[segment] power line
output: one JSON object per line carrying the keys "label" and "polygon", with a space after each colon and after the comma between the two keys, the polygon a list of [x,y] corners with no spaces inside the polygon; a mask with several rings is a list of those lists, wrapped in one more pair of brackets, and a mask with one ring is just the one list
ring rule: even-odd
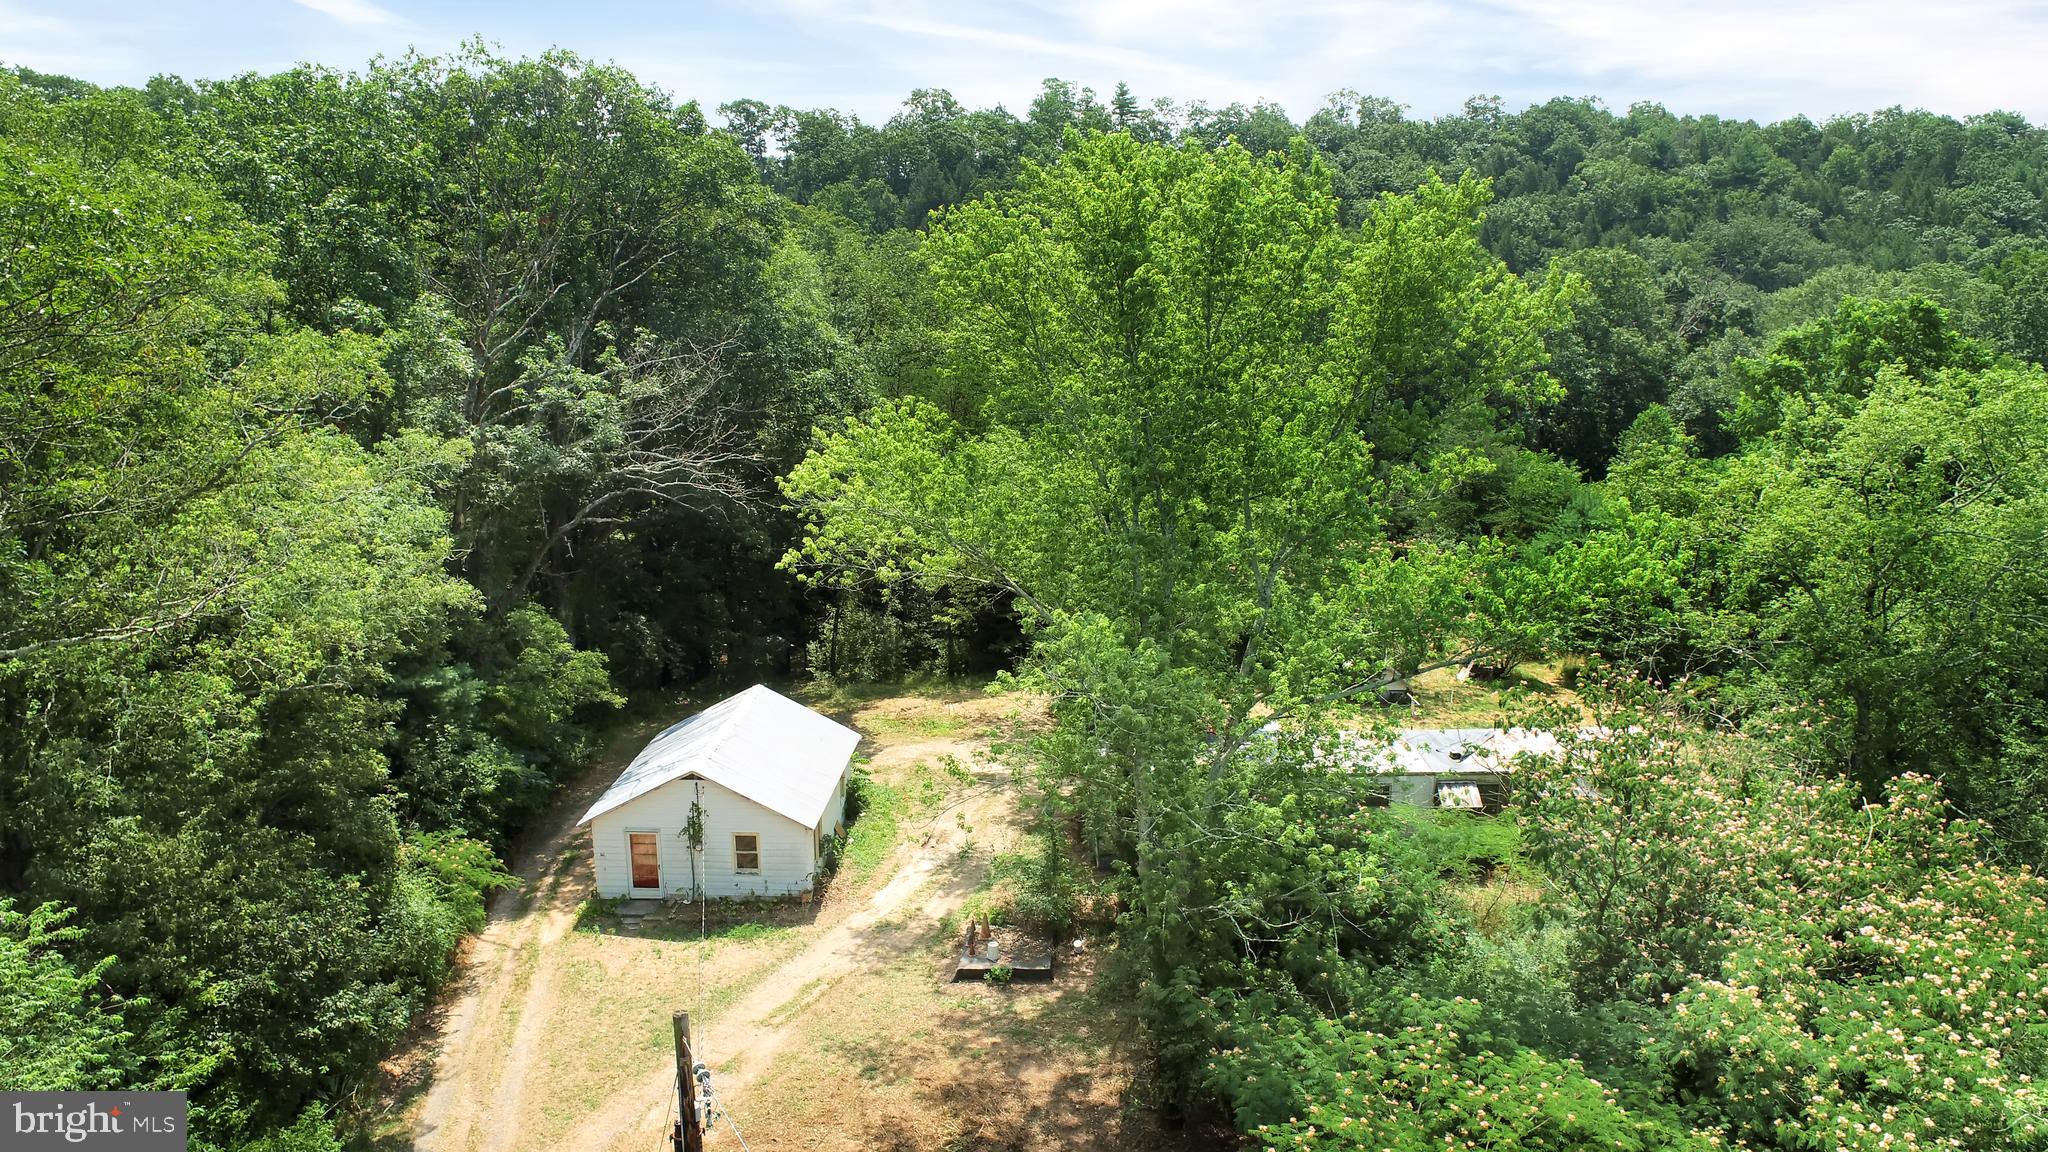
{"label": "power line", "polygon": [[738,1141],[743,1152],[751,1152],[743,1135],[729,1112],[720,1112],[722,1116]]}
{"label": "power line", "polygon": [[[687,1145],[699,1147],[702,1135],[722,1118],[744,1152],[752,1152],[736,1122],[722,1106],[715,1091],[708,1065],[695,1057],[697,1045],[690,1035],[690,1019],[703,1020],[706,962],[709,946],[708,915],[708,891],[703,882],[701,831],[698,842],[690,843],[693,880],[697,886],[693,895],[699,905],[699,933],[696,980],[693,995],[693,1013],[676,1013],[677,1067],[670,1092],[675,1135],[672,1141],[678,1148]],[[690,1078],[689,1092],[685,1092],[684,1075]],[[702,785],[698,784],[697,795],[701,801]],[[701,813],[700,803],[691,806]],[[690,1064],[686,1073],[684,1066],[685,1058]]]}
{"label": "power line", "polygon": [[698,1095],[706,1120],[706,1128],[712,1127],[722,1119],[738,1141],[743,1152],[751,1151],[736,1121],[728,1110],[724,1108],[712,1084],[711,1072],[706,1065],[699,1063],[695,1065],[694,1073],[698,1088]]}
{"label": "power line", "polygon": [[[671,1088],[668,1092],[669,1105],[665,1119],[665,1130],[673,1132],[678,1116],[677,1103],[679,1082],[676,1077],[672,1076]],[[658,1146],[666,1149],[674,1142],[671,1135],[663,1135]]]}

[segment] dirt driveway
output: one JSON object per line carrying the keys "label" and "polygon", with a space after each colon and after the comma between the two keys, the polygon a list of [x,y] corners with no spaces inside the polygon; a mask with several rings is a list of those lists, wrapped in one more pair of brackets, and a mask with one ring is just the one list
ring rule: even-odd
{"label": "dirt driveway", "polygon": [[[627,732],[554,807],[543,835],[518,863],[522,889],[501,899],[465,958],[453,998],[415,1056],[425,1087],[393,1107],[378,1146],[438,1152],[661,1148],[674,1114],[669,1013],[688,1009],[720,1097],[752,1147],[925,1149],[1178,1146],[1133,1105],[1135,1029],[1121,1000],[1098,989],[1091,961],[1076,963],[1053,986],[997,988],[946,984],[947,922],[990,883],[991,861],[1022,846],[1011,776],[988,759],[988,740],[1026,712],[1026,701],[961,692],[816,701],[862,731],[871,774],[891,799],[817,908],[785,908],[746,922],[703,925],[693,907],[629,933],[579,927],[578,907],[591,891],[590,860],[573,822],[652,732]],[[723,1125],[707,1146],[739,1147]]]}

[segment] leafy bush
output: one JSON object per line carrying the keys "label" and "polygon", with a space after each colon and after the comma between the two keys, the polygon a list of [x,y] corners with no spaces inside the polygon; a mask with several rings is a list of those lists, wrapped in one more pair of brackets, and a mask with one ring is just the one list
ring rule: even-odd
{"label": "leafy bush", "polygon": [[[1289,921],[1241,898],[1227,906],[1247,957],[1148,990],[1164,1057],[1269,1148],[1844,1148],[1873,1152],[1917,1146],[1975,1151],[2048,1148],[2038,1080],[2048,1071],[2047,880],[1985,862],[1976,826],[1951,819],[1933,780],[1902,776],[1883,803],[1863,804],[1849,783],[1813,778],[1777,762],[1777,749],[1691,735],[1654,714],[1615,714],[1604,738],[1567,741],[1564,759],[1526,765],[1519,782],[1523,836],[1544,884],[1507,883],[1521,894],[1480,920],[1466,915],[1491,885],[1448,886],[1441,932],[1406,930],[1407,951],[1380,955],[1298,913]],[[1483,824],[1440,824],[1419,814],[1378,814],[1392,832],[1378,886],[1430,885],[1480,851],[1509,851]],[[1269,861],[1257,884],[1321,890],[1314,868],[1272,854],[1287,838],[1277,824],[1245,839]],[[1215,879],[1234,857],[1226,848],[1207,863]],[[1327,834],[1339,824],[1326,813],[1315,825]]]}
{"label": "leafy bush", "polygon": [[827,626],[826,633],[807,643],[806,664],[816,675],[856,681],[892,681],[916,671],[930,670],[930,655],[921,637],[914,634],[911,625],[889,613],[856,603],[843,608]]}
{"label": "leafy bush", "polygon": [[844,822],[849,825],[855,822],[867,808],[876,785],[867,764],[864,760],[854,765],[849,775],[845,799]]}
{"label": "leafy bush", "polygon": [[1513,814],[1488,815],[1477,812],[1434,809],[1412,809],[1404,806],[1385,809],[1393,819],[1401,821],[1411,832],[1421,857],[1443,877],[1471,880],[1502,869],[1514,871],[1521,863],[1521,832]]}
{"label": "leafy bush", "polygon": [[864,766],[856,766],[849,790],[849,815],[842,846],[834,853],[834,869],[846,869],[856,882],[864,881],[874,873],[895,849],[906,800],[898,790],[872,780]]}
{"label": "leafy bush", "polygon": [[499,620],[465,617],[448,640],[447,650],[414,654],[425,666],[400,678],[403,707],[392,748],[392,773],[402,789],[402,814],[425,828],[459,829],[502,845],[546,799],[555,783],[587,750],[591,722],[622,701],[611,686],[603,654],[576,649],[561,625],[540,608],[517,608]]}
{"label": "leafy bush", "polygon": [[1669,1120],[1646,1118],[1624,1108],[1617,1090],[1592,1078],[1575,1062],[1489,1040],[1478,1003],[1461,997],[1428,997],[1419,992],[1378,1005],[1379,1020],[1335,1019],[1285,1003],[1288,997],[1263,991],[1224,999],[1234,1040],[1206,1065],[1202,1084],[1229,1105],[1239,1127],[1269,1148],[1384,1149],[1502,1148],[1540,1150],[1621,1149],[1704,1149],[1714,1145]]}
{"label": "leafy bush", "polygon": [[15,910],[12,900],[0,899],[0,1083],[15,1091],[71,1091],[115,1086],[123,1059],[122,1044],[128,1038],[119,1007],[105,1003],[99,989],[102,976],[114,962],[110,957],[79,971],[58,949],[81,938],[81,929],[67,925],[71,911],[55,904],[41,904],[24,912]]}
{"label": "leafy bush", "polygon": [[[2026,870],[2012,871],[1980,862],[1974,827],[1948,821],[1938,785],[1923,776],[1896,780],[1885,803],[1863,806],[1842,785],[1823,785],[1748,804],[1717,833],[1750,849],[1726,854],[1744,867],[1734,879],[1743,907],[1720,965],[1695,976],[1671,1002],[1676,1035],[1656,1055],[1673,1087],[1697,1096],[1689,1112],[1739,1141],[1874,1150],[1896,1148],[1908,1133],[1937,1147],[1984,1150],[2048,1148],[2048,1098],[2035,1082],[2048,1073],[2047,881]],[[1785,842],[1795,823],[1805,835]]]}
{"label": "leafy bush", "polygon": [[2036,1080],[2048,1071],[2048,1001],[2041,942],[2048,939],[2048,882],[2026,869],[2010,870],[1985,861],[1976,825],[1950,819],[1938,784],[1911,773],[1894,781],[1882,803],[1864,804],[1849,782],[1809,777],[1749,755],[1730,755],[1651,719],[1573,748],[1563,762],[1531,768],[1528,838],[1579,938],[1581,1001],[1660,1017],[1646,1038],[1638,1090],[1683,1109],[1690,1124],[1752,1146],[1881,1149],[1915,1144],[1960,1149],[2048,1148]]}
{"label": "leafy bush", "polygon": [[602,933],[616,931],[619,925],[618,909],[625,897],[593,897],[580,901],[575,911],[575,930],[580,931]]}
{"label": "leafy bush", "polygon": [[996,877],[1008,888],[1007,917],[1020,925],[1062,940],[1072,930],[1078,911],[1077,887],[1062,831],[1056,826],[1049,826],[1036,834],[1037,850],[1031,857],[1007,857],[997,862]]}
{"label": "leafy bush", "polygon": [[378,943],[393,970],[402,974],[414,999],[424,1001],[446,974],[452,953],[464,937],[484,926],[488,893],[517,884],[487,845],[450,832],[416,833],[401,846],[398,872],[394,877],[390,896],[380,920]]}
{"label": "leafy bush", "polygon": [[292,1125],[272,1131],[261,1138],[239,1148],[236,1152],[343,1152],[344,1146],[332,1123],[319,1107],[309,1107]]}

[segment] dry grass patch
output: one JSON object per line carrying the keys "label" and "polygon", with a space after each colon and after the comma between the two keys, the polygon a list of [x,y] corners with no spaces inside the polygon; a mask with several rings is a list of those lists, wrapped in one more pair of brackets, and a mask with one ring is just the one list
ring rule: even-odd
{"label": "dry grass patch", "polygon": [[853,826],[868,842],[815,903],[725,907],[704,921],[695,906],[673,907],[628,929],[590,893],[589,861],[569,820],[664,716],[644,719],[557,804],[551,840],[521,868],[538,883],[499,918],[465,970],[476,1008],[450,1023],[429,1103],[410,1112],[409,1134],[435,1152],[518,1152],[523,1149],[652,1147],[662,1142],[671,1095],[670,1013],[687,1008],[722,1098],[755,1147],[930,1150],[1187,1147],[1141,1109],[1142,1050],[1128,997],[1099,992],[1093,957],[1065,970],[1052,987],[952,985],[948,926],[974,894],[988,889],[995,856],[1018,851],[1024,838],[1011,772],[994,759],[990,747],[1045,719],[1030,699],[990,695],[975,684],[927,689],[807,688],[796,695],[860,729],[868,774],[888,799]]}
{"label": "dry grass patch", "polygon": [[1576,691],[1568,685],[1565,661],[1520,664],[1500,679],[1488,681],[1473,679],[1459,680],[1455,668],[1436,669],[1419,675],[1408,681],[1414,702],[1409,705],[1379,705],[1366,698],[1350,705],[1351,716],[1363,723],[1384,723],[1398,728],[1507,727],[1525,721],[1531,713],[1564,707],[1591,719]]}
{"label": "dry grass patch", "polygon": [[864,974],[811,1006],[781,1059],[733,1108],[752,1144],[832,1150],[1073,1149],[1177,1149],[1191,1146],[1189,1135],[1165,1130],[1142,1104],[1142,1045],[1130,998],[1101,990],[1097,958],[1090,955],[1064,967],[1054,984],[1002,986],[943,983],[949,957],[946,943],[925,929],[922,942],[904,949],[896,962]]}
{"label": "dry grass patch", "polygon": [[795,931],[749,940],[714,939],[699,943],[591,933],[572,933],[551,947],[549,959],[558,974],[541,1030],[546,1039],[536,1059],[532,1079],[541,1089],[530,1098],[541,1107],[525,1116],[525,1147],[576,1147],[583,1122],[624,1084],[639,1080],[648,1064],[661,1061],[672,1050],[671,1014],[683,1008],[708,1027],[742,994],[802,946]]}

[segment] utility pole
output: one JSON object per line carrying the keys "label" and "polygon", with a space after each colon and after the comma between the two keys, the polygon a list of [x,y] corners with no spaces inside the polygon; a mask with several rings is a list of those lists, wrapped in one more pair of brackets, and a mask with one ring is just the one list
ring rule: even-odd
{"label": "utility pole", "polygon": [[703,1152],[703,1135],[699,1119],[689,1016],[688,1012],[678,1011],[672,1017],[674,1040],[678,1102],[678,1117],[672,1137],[673,1152]]}

